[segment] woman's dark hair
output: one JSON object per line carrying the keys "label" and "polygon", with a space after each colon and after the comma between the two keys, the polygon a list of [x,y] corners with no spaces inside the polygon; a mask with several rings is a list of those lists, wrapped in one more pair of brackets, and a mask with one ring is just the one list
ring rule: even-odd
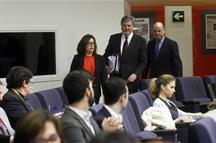
{"label": "woman's dark hair", "polygon": [[12,67],[9,71],[6,78],[7,86],[8,89],[14,88],[18,88],[22,87],[24,81],[29,82],[30,80],[33,76],[32,72],[28,69],[22,66],[14,66],[16,67]]}
{"label": "woman's dark hair", "polygon": [[30,143],[34,141],[34,140],[40,132],[44,130],[45,123],[49,121],[50,122],[52,122],[55,127],[58,134],[62,143],[64,143],[63,131],[60,123],[59,119],[55,117],[50,113],[48,111],[42,110],[36,110],[28,114],[22,119],[19,121],[16,127],[16,130],[14,139],[14,143]]}
{"label": "woman's dark hair", "polygon": [[160,92],[161,86],[161,85],[166,86],[168,84],[173,81],[176,81],[176,78],[173,76],[169,74],[164,74],[162,75],[157,78],[155,78],[151,79],[150,84],[150,92],[151,96],[156,97],[158,97]]}
{"label": "woman's dark hair", "polygon": [[78,55],[85,56],[86,47],[90,39],[93,38],[94,40],[95,48],[93,54],[96,54],[97,47],[96,40],[94,36],[90,34],[87,34],[83,36],[79,42],[77,48]]}

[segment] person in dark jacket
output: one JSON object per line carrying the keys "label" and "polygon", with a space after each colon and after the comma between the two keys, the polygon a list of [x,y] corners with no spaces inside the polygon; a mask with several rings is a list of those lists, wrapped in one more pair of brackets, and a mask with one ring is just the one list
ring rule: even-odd
{"label": "person in dark jacket", "polygon": [[1,106],[5,111],[7,115],[9,120],[12,127],[13,128],[15,129],[17,122],[26,114],[32,111],[32,109],[27,105],[25,101],[25,97],[28,96],[30,91],[31,87],[30,81],[33,76],[32,72],[26,68],[22,66],[14,66],[16,67],[12,67],[9,71],[6,78],[7,86],[8,91],[5,94],[1,102]]}
{"label": "person in dark jacket", "polygon": [[96,53],[97,47],[96,40],[94,36],[89,34],[85,34],[87,35],[84,35],[78,44],[77,48],[77,52],[78,54],[74,56],[74,57],[71,64],[70,71],[78,70],[80,69],[84,69],[88,71],[92,74],[93,78],[93,87],[95,95],[95,103],[98,103],[101,95],[101,83],[103,83],[107,78],[105,63],[104,58],[100,55]]}

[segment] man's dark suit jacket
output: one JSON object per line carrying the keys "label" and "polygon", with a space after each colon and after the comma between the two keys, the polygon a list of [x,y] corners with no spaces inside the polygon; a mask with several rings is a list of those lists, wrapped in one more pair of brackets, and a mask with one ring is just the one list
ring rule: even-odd
{"label": "man's dark suit jacket", "polygon": [[[101,95],[101,83],[103,83],[107,78],[106,67],[104,59],[101,55],[95,54],[95,71],[94,76],[93,87],[95,94],[95,100],[97,104],[99,100],[99,99]],[[70,71],[81,69],[83,69],[84,61],[84,56],[76,55],[75,55],[71,64]]]}
{"label": "man's dark suit jacket", "polygon": [[[123,79],[127,80],[129,76],[133,73],[135,73],[138,77],[142,73],[146,65],[147,61],[147,52],[146,43],[145,39],[138,35],[134,33],[132,38],[125,53],[121,56],[120,57],[120,74]],[[116,54],[121,55],[121,39],[122,33],[117,33],[119,34],[111,35],[109,42],[105,51],[104,56],[107,63],[108,59],[109,56],[118,55]]]}
{"label": "man's dark suit jacket", "polygon": [[155,39],[148,42],[148,61],[147,66],[145,70],[145,73],[144,78],[147,78],[147,74],[150,69],[150,78],[155,77],[157,77],[163,74],[170,74],[176,77],[181,77],[182,75],[182,62],[179,55],[179,50],[176,41],[170,39],[166,37],[165,37],[160,49],[159,55],[158,56],[156,61],[155,54],[155,47],[156,41]]}
{"label": "man's dark suit jacket", "polygon": [[7,115],[11,125],[13,129],[15,129],[17,122],[28,113],[32,111],[32,110],[24,101],[19,98],[19,96],[12,91],[8,91],[3,97],[3,100],[1,102],[1,106],[5,111]]}
{"label": "man's dark suit jacket", "polygon": [[[69,143],[88,143],[95,135],[91,132],[90,128],[89,128],[81,117],[71,109],[67,108],[66,109],[61,119],[63,126],[64,131],[66,140]],[[95,134],[97,134],[101,132],[101,131],[98,125],[94,119],[93,120],[93,116],[91,119],[90,117],[90,121],[95,131]]]}
{"label": "man's dark suit jacket", "polygon": [[112,116],[111,115],[107,109],[103,106],[96,114],[94,117],[95,120],[98,124],[101,129],[103,127],[101,126],[104,119],[105,118]]}

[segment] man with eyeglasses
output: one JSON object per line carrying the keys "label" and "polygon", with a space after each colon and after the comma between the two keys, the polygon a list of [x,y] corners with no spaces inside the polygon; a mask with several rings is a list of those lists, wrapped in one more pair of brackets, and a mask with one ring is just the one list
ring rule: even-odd
{"label": "man with eyeglasses", "polygon": [[28,113],[32,111],[32,109],[27,105],[25,101],[25,97],[28,96],[31,88],[30,81],[33,76],[32,72],[26,68],[22,66],[14,66],[16,67],[12,67],[9,71],[6,78],[7,86],[8,91],[5,93],[1,102],[1,106],[5,111],[9,119],[11,126],[15,129],[17,122]]}

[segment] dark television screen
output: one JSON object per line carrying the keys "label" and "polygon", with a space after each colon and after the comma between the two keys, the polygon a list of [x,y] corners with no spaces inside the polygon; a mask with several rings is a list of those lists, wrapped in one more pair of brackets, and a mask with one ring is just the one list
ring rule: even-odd
{"label": "dark television screen", "polygon": [[24,66],[31,70],[32,71],[34,75],[47,75],[56,74],[56,66],[55,45],[55,32],[0,32],[0,78],[2,78],[6,77],[8,71],[11,67],[19,65]]}

